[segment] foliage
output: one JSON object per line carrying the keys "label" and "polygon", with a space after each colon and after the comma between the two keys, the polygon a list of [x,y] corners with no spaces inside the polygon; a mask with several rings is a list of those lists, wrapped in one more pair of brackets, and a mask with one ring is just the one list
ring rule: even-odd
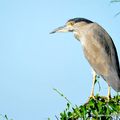
{"label": "foliage", "polygon": [[109,100],[105,97],[102,97],[98,95],[96,95],[95,98],[90,98],[88,102],[83,105],[82,105],[78,107],[79,106],[72,107],[68,102],[67,105],[66,109],[62,112],[60,114],[60,120],[79,120],[77,119],[86,120],[109,120],[113,119],[117,120],[120,119],[120,115],[119,117],[120,111],[120,97],[119,95],[115,96]]}
{"label": "foliage", "polygon": [[[67,101],[67,105],[64,111],[60,113],[59,119],[57,116],[55,116],[57,120],[119,120],[120,118],[120,95],[117,95],[113,97],[108,100],[108,98],[107,97],[99,96],[99,94],[97,94],[94,98],[90,98],[85,104],[78,106],[77,105],[73,106],[71,102],[60,92],[56,89],[53,89]],[[50,118],[48,119],[50,120]]]}

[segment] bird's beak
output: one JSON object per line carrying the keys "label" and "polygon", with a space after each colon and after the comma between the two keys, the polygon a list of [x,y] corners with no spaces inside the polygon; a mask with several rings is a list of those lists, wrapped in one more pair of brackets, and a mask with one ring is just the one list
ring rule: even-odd
{"label": "bird's beak", "polygon": [[49,33],[52,34],[58,32],[69,32],[69,28],[65,25],[66,26],[62,26],[57,28],[51,32]]}

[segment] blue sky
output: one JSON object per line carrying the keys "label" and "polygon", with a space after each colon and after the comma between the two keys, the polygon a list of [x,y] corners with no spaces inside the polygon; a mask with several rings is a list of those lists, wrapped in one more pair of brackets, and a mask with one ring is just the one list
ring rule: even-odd
{"label": "blue sky", "polygon": [[[0,3],[0,69],[0,114],[7,114],[11,118],[15,120],[45,120],[49,117],[53,120],[55,119],[55,115],[59,116],[59,113],[64,110],[66,104],[66,100],[64,99],[53,90],[53,88],[57,88],[59,90],[74,104],[80,105],[86,101],[89,97],[92,83],[92,74],[91,69],[88,63],[84,57],[80,43],[76,40],[71,33],[50,35],[49,33],[55,28],[65,24],[65,22],[71,18],[78,17],[82,17],[87,18],[98,23],[103,26],[112,37],[117,48],[118,54],[120,57],[120,28],[119,30],[120,22],[120,16],[114,17],[114,16],[120,9],[120,4],[118,3],[110,4],[110,0],[76,0],[72,1],[68,0],[50,0],[52,1],[44,0],[1,0]],[[105,82],[100,78],[100,83],[102,87],[100,94],[105,96],[107,93],[107,86]],[[98,91],[98,86],[96,85],[95,93]],[[113,95],[116,94],[113,90]]]}

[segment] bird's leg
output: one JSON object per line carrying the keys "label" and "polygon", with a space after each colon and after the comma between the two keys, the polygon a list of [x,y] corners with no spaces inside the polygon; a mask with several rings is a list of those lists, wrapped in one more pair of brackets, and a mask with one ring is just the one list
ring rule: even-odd
{"label": "bird's leg", "polygon": [[107,94],[108,101],[111,97],[111,89],[109,83],[108,86],[108,96]]}
{"label": "bird's leg", "polygon": [[108,101],[110,100],[111,96],[111,88],[109,84],[108,85],[108,92],[107,96],[102,96],[102,98]]}
{"label": "bird's leg", "polygon": [[92,87],[91,91],[90,98],[95,98],[94,95],[94,87],[96,79],[96,75],[97,76],[94,70],[93,72],[93,76]]}

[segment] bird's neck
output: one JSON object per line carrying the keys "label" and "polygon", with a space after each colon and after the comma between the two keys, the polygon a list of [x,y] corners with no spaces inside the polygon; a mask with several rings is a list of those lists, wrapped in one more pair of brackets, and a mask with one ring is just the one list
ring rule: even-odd
{"label": "bird's neck", "polygon": [[79,34],[76,32],[74,32],[74,37],[79,41],[80,41]]}

